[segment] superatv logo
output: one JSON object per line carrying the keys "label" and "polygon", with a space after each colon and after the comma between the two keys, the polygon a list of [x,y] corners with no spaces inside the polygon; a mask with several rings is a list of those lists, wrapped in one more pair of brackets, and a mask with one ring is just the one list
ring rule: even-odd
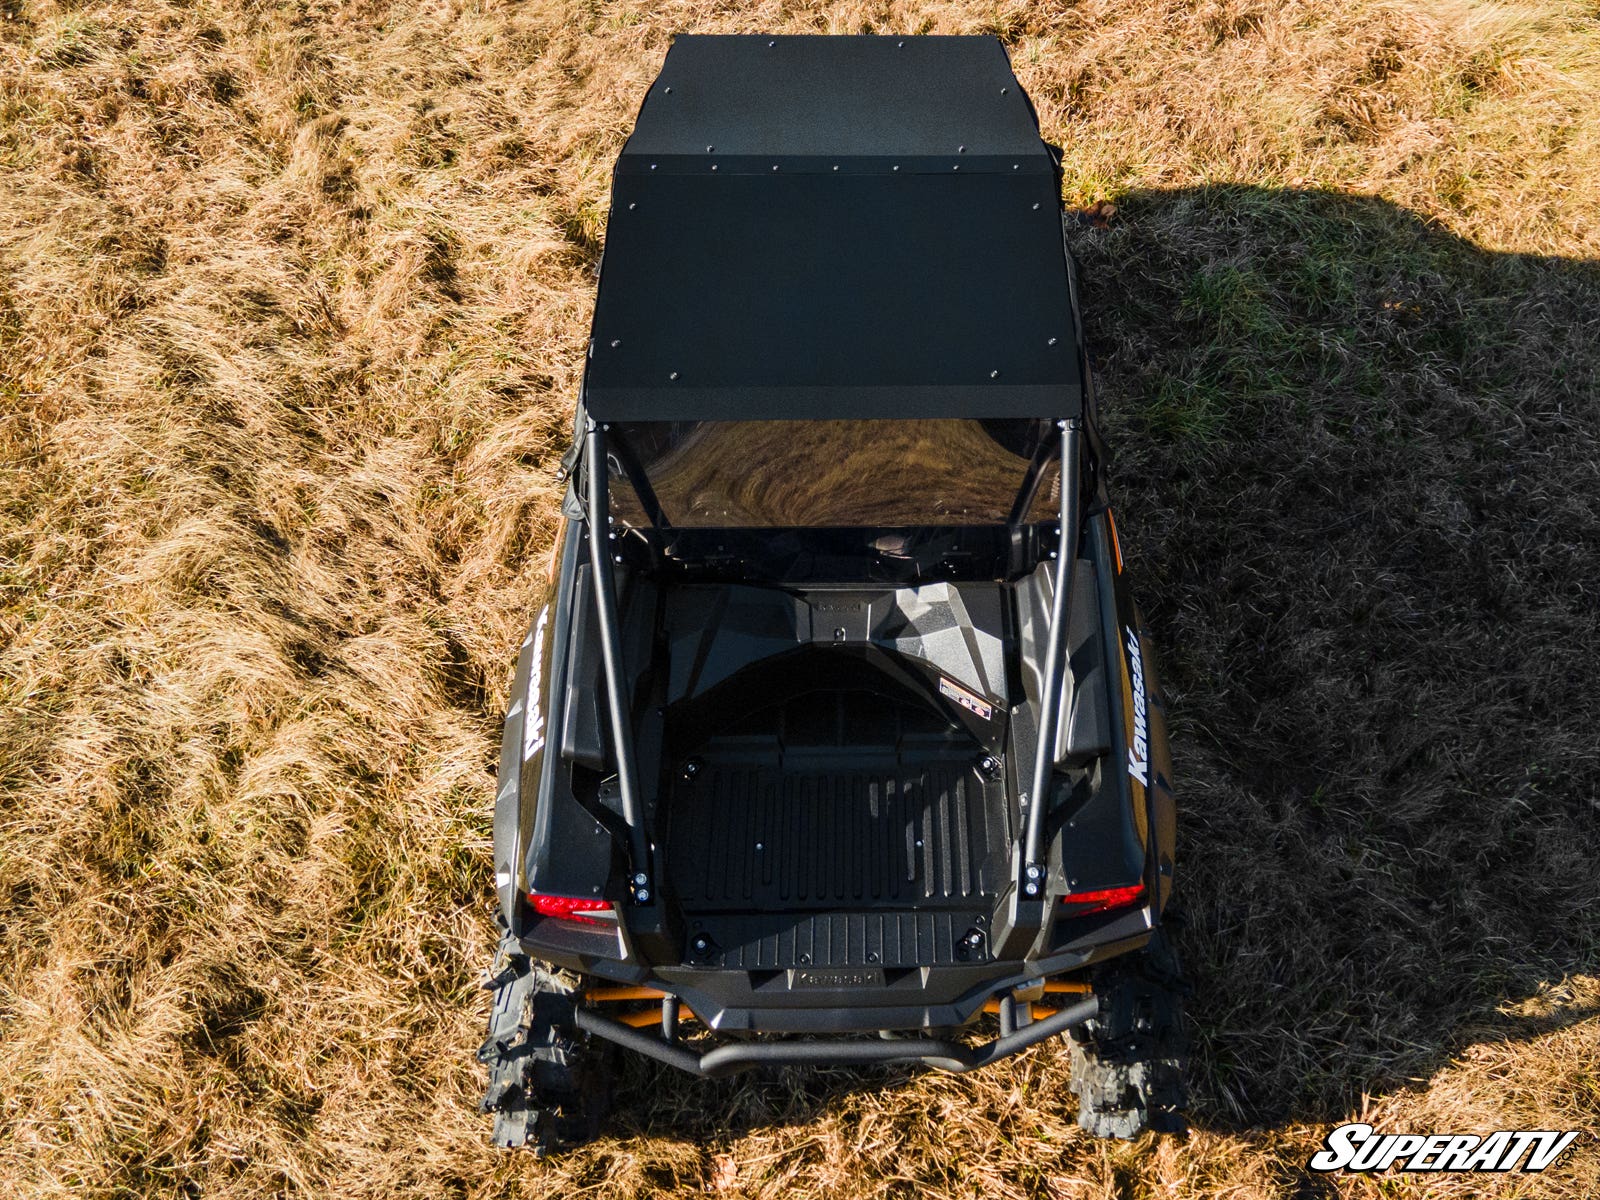
{"label": "superatv logo", "polygon": [[1525,1172],[1543,1172],[1578,1136],[1578,1131],[1497,1131],[1484,1136],[1469,1134],[1399,1134],[1377,1135],[1371,1125],[1350,1122],[1333,1130],[1323,1142],[1325,1149],[1313,1156],[1308,1165],[1314,1171],[1382,1172],[1400,1163],[1399,1171],[1434,1172],[1509,1172],[1519,1168]]}
{"label": "superatv logo", "polygon": [[544,637],[548,621],[549,607],[545,607],[539,615],[532,636],[532,655],[526,701],[526,712],[524,724],[522,760],[526,762],[545,745],[545,725],[541,702]]}
{"label": "superatv logo", "polygon": [[1149,765],[1147,699],[1140,644],[1137,634],[1129,626],[1125,628],[1133,708],[1133,736],[1128,752],[1128,770],[1131,777],[1143,785],[1149,778]]}

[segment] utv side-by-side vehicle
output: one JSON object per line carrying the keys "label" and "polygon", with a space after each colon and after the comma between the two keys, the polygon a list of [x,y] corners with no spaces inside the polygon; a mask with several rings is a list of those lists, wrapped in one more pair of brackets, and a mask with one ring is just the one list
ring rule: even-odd
{"label": "utv side-by-side vehicle", "polygon": [[618,160],[561,532],[516,670],[498,777],[493,854],[504,938],[485,984],[494,1000],[484,1061],[496,1143],[549,1148],[592,1136],[605,1104],[609,1055],[618,1047],[706,1078],[766,1066],[910,1063],[967,1072],[1068,1033],[1081,1123],[1107,1136],[1172,1126],[1182,1102],[1179,969],[1161,927],[1172,884],[1175,814],[1160,695],[1108,506],[1054,148],[1046,145],[1001,44],[991,37],[682,37],[675,40]]}

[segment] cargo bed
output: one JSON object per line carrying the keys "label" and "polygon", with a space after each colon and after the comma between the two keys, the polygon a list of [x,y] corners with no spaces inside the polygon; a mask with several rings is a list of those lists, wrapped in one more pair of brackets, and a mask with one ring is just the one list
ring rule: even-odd
{"label": "cargo bed", "polygon": [[[980,750],[971,740],[915,707],[873,697],[871,729],[849,716],[869,711],[860,695],[811,695],[753,716],[738,733],[713,738],[686,763],[671,786],[665,847],[669,883],[692,928],[707,940],[720,965],[758,970],[833,965],[921,966],[967,960],[963,940],[984,924],[1004,875],[1010,832],[1003,782],[985,774]],[[831,726],[834,735],[827,744],[791,742],[797,727]]]}

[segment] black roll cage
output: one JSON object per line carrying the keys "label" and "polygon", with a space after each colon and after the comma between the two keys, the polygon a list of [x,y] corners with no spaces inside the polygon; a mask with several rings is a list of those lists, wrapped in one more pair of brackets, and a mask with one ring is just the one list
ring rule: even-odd
{"label": "black roll cage", "polygon": [[[1039,709],[1039,731],[1029,793],[1020,798],[1026,803],[1026,823],[1017,859],[1019,870],[1009,926],[1012,936],[1042,929],[1045,908],[1040,902],[1048,874],[1045,858],[1045,818],[1051,795],[1061,691],[1064,679],[1071,590],[1083,516],[1080,417],[1057,421],[1061,457],[1059,531],[1051,615]],[[629,895],[634,906],[647,907],[656,904],[650,843],[644,824],[626,682],[623,669],[614,563],[621,563],[609,508],[608,426],[585,416],[584,468],[589,548],[606,692],[629,857]],[[637,490],[643,473],[627,468],[631,452],[624,448],[618,461]],[[1031,469],[1023,492],[1036,488],[1040,471]],[[653,520],[659,515],[659,504],[645,504]]]}

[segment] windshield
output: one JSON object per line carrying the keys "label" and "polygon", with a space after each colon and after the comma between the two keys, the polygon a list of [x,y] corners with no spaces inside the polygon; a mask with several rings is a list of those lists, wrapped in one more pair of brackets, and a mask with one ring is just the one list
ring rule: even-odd
{"label": "windshield", "polygon": [[922,419],[653,422],[612,423],[609,434],[612,514],[618,522],[634,526],[661,525],[682,529],[728,529],[992,526],[1054,518],[1059,461],[1051,422],[1037,419]]}

